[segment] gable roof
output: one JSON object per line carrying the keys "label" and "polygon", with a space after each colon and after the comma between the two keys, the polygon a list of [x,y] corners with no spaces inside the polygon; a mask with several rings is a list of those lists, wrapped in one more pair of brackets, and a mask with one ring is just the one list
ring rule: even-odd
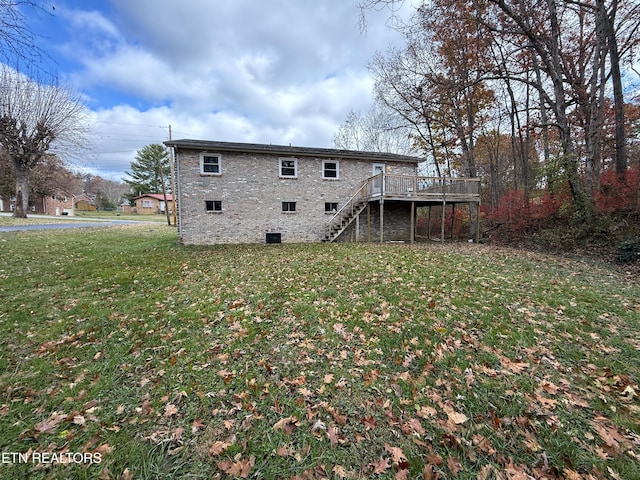
{"label": "gable roof", "polygon": [[[164,195],[162,194],[141,194],[143,195],[136,196],[135,199],[137,199],[145,197],[150,197],[160,201],[164,201]],[[167,201],[171,201],[174,199],[173,198],[172,194],[167,194],[166,197]]]}
{"label": "gable roof", "polygon": [[383,161],[394,161],[415,163],[422,162],[420,158],[410,156],[387,153],[309,147],[285,146],[279,145],[227,142],[185,139],[164,141],[165,146],[173,147],[177,149],[209,151],[213,153],[263,153],[289,156],[352,159]]}

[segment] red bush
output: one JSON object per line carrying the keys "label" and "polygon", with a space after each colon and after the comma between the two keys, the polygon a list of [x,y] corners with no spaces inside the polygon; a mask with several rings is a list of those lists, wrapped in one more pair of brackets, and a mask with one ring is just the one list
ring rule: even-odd
{"label": "red bush", "polygon": [[526,202],[524,192],[520,190],[512,190],[502,196],[497,207],[493,212],[489,212],[486,217],[491,223],[504,225],[496,234],[509,238],[520,237],[528,228],[532,227],[534,223],[550,218],[557,215],[561,206],[567,202],[569,196],[567,188],[563,188],[559,192],[552,194],[548,191],[537,197],[530,199],[529,203]]}
{"label": "red bush", "polygon": [[600,177],[600,187],[598,191],[594,192],[593,197],[595,209],[599,213],[612,213],[626,210],[635,204],[638,188],[638,183],[639,177],[637,169],[627,170],[626,175],[620,176],[611,170],[603,172]]}

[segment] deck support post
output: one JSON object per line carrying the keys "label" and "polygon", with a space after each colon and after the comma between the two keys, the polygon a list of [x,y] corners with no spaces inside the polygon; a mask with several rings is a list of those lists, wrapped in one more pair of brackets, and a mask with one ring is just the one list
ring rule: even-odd
{"label": "deck support post", "polygon": [[355,222],[355,241],[358,242],[360,241],[360,215],[359,213],[356,217]]}
{"label": "deck support post", "polygon": [[411,244],[413,244],[415,240],[415,201],[411,201],[411,207],[410,228],[410,238],[409,240]]}
{"label": "deck support post", "polygon": [[453,203],[452,206],[452,210],[451,229],[451,240],[455,239],[454,238],[454,231],[455,213],[455,203]]}
{"label": "deck support post", "polygon": [[367,241],[371,243],[371,204],[369,201],[367,204]]}
{"label": "deck support post", "polygon": [[383,244],[384,234],[384,202],[382,198],[380,199],[379,224],[379,230],[380,228],[379,237],[379,242]]}
{"label": "deck support post", "polygon": [[445,239],[445,230],[446,210],[446,201],[443,200],[442,206],[441,225],[441,242],[444,243]]}
{"label": "deck support post", "polygon": [[478,201],[476,205],[477,205],[476,210],[476,229],[475,242],[479,244],[480,234],[480,201]]}

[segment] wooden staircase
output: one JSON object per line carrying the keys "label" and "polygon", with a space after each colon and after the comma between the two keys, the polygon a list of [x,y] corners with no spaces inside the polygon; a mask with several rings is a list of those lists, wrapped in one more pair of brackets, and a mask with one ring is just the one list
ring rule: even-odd
{"label": "wooden staircase", "polygon": [[363,184],[356,194],[351,197],[333,216],[328,223],[326,233],[322,241],[325,242],[334,242],[353,222],[368,204],[368,181],[364,181]]}

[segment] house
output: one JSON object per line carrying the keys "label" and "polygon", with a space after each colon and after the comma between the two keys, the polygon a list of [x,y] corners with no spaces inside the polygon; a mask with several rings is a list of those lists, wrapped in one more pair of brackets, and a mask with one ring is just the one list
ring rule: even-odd
{"label": "house", "polygon": [[95,202],[95,196],[91,196],[84,194],[79,195],[74,198],[76,211],[81,211],[85,212],[90,211],[98,211]]}
{"label": "house", "polygon": [[[95,198],[84,193],[76,195],[59,190],[55,193],[50,195],[45,195],[35,192],[31,192],[29,199],[29,209],[27,213],[55,215],[74,215],[76,211],[96,211]],[[0,211],[14,211],[16,199],[14,195],[4,199],[0,198]]]}
{"label": "house", "polygon": [[[146,215],[153,214],[165,214],[165,196],[162,194],[144,194],[139,196],[135,197],[135,213]],[[173,194],[167,194],[166,197],[169,211],[173,211]]]}
{"label": "house", "polygon": [[274,243],[337,241],[414,241],[415,211],[418,206],[456,202],[479,202],[479,183],[473,179],[449,179],[417,176],[419,158],[393,154],[317,148],[193,140],[184,139],[164,142],[174,150],[179,238],[185,244]]}

